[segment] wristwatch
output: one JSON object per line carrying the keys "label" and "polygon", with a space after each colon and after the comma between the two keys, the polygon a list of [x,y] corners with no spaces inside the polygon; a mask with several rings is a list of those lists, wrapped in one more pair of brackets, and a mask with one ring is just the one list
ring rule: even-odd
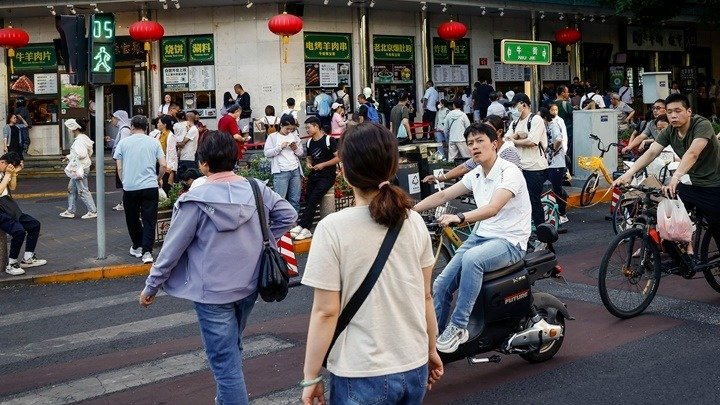
{"label": "wristwatch", "polygon": [[465,221],[465,216],[462,212],[456,214],[456,216],[460,219],[460,223],[458,224],[463,224]]}

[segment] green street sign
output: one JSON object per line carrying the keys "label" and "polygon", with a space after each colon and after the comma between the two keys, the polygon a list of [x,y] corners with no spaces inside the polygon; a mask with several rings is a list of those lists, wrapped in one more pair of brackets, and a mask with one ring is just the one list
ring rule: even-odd
{"label": "green street sign", "polygon": [[351,60],[351,34],[346,34],[304,33],[304,52],[305,60],[310,61],[347,61]]}
{"label": "green street sign", "polygon": [[213,62],[214,56],[213,36],[199,36],[197,37],[189,37],[189,62]]}
{"label": "green street sign", "polygon": [[385,36],[375,35],[373,38],[373,55],[374,59],[381,60],[410,61],[414,59],[414,37],[410,36]]}
{"label": "green street sign", "polygon": [[506,39],[501,41],[501,62],[505,64],[538,65],[550,65],[552,62],[552,46],[550,42],[544,41],[530,41]]}
{"label": "green street sign", "polygon": [[92,15],[90,19],[89,46],[88,65],[89,63],[90,82],[94,84],[112,84],[114,80],[115,62],[115,16],[111,13],[98,13]]}
{"label": "green street sign", "polygon": [[183,63],[187,62],[187,37],[168,37],[161,40],[162,63]]}

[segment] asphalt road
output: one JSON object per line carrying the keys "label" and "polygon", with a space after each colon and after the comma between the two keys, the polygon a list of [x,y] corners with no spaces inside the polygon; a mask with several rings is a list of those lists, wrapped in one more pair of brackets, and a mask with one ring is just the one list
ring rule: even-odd
{"label": "asphalt road", "polygon": [[[593,404],[625,403],[642,404],[688,403],[693,404],[716,403],[720,393],[717,354],[720,350],[720,296],[701,278],[687,280],[676,277],[663,278],[657,298],[642,316],[623,321],[612,317],[600,303],[594,274],[612,233],[604,217],[608,205],[570,212],[569,230],[556,245],[569,285],[541,280],[535,289],[555,294],[566,303],[576,320],[567,322],[566,340],[557,356],[547,363],[532,365],[515,356],[504,356],[500,364],[470,366],[465,362],[448,364],[444,379],[425,397],[428,404],[528,403]],[[212,404],[215,390],[205,360],[191,303],[162,295],[149,310],[137,306],[136,297],[143,285],[142,277],[62,285],[6,287],[0,290],[0,404]],[[282,303],[257,302],[245,333],[245,375],[253,404],[298,403],[299,390],[293,387],[302,375],[302,365],[312,291],[304,286],[294,288]]]}

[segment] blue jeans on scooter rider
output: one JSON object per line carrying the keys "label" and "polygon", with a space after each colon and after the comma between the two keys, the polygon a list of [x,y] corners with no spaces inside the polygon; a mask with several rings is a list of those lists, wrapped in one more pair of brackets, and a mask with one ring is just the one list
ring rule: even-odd
{"label": "blue jeans on scooter rider", "polygon": [[[473,124],[466,130],[465,137],[474,159],[479,165],[464,176],[462,180],[449,188],[432,195],[415,206],[414,210],[421,211],[433,208],[472,190],[478,209],[455,215],[444,215],[437,220],[442,226],[466,222],[478,222],[471,235],[458,250],[455,255],[433,284],[433,297],[440,335],[437,341],[437,349],[442,352],[451,353],[470,338],[467,327],[471,313],[480,292],[484,273],[495,271],[520,261],[524,256],[531,229],[531,207],[526,184],[521,171],[517,166],[497,156],[497,135],[494,129],[484,124]],[[454,311],[449,314],[454,291],[458,291],[458,298]]]}

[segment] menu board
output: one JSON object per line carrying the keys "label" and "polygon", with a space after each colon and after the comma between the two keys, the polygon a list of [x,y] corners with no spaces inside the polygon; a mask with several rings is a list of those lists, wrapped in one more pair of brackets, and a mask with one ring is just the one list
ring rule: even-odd
{"label": "menu board", "polygon": [[350,87],[351,83],[351,68],[349,63],[339,62],[307,62],[305,65],[305,87],[319,87],[334,88],[343,83]]}
{"label": "menu board", "polygon": [[337,63],[319,63],[319,78],[321,87],[336,87],[338,84],[338,67]]}
{"label": "menu board", "polygon": [[470,81],[469,74],[469,69],[468,65],[434,65],[434,73],[433,77],[436,84],[443,85],[453,84],[462,85],[468,85]]}
{"label": "menu board", "polygon": [[189,66],[188,71],[189,91],[215,90],[214,65],[201,65],[199,66]]}
{"label": "menu board", "polygon": [[35,94],[58,94],[58,82],[56,73],[45,73],[43,74],[35,74]]}
{"label": "menu board", "polygon": [[570,81],[570,68],[568,63],[564,62],[554,62],[549,65],[544,65],[539,67],[540,74],[542,81]]}
{"label": "menu board", "polygon": [[406,84],[414,82],[414,64],[391,64],[386,65],[375,65],[373,68],[373,82],[380,84]]}
{"label": "menu board", "polygon": [[494,81],[499,82],[516,82],[525,81],[525,71],[526,67],[522,65],[508,65],[500,63],[495,63],[494,68]]}
{"label": "menu board", "polygon": [[189,86],[189,71],[188,67],[167,67],[163,69],[163,91],[187,91]]}

